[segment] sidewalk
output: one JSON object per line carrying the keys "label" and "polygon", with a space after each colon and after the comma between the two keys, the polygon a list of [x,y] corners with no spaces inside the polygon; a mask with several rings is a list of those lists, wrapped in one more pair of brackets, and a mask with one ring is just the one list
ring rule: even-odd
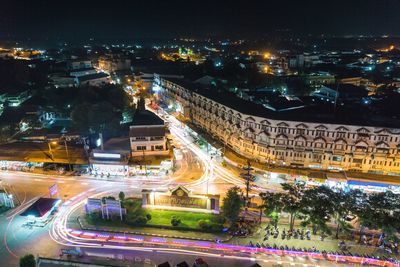
{"label": "sidewalk", "polygon": [[[243,245],[249,245],[250,241],[255,245],[256,243],[263,244],[267,246],[272,246],[277,245],[278,247],[283,246],[293,247],[298,249],[301,248],[305,248],[310,249],[315,248],[320,251],[324,250],[329,251],[341,251],[338,245],[344,238],[335,239],[334,234],[332,236],[326,237],[324,241],[320,241],[320,235],[311,235],[311,240],[303,239],[305,240],[295,239],[293,237],[289,240],[286,239],[282,240],[281,235],[283,229],[286,228],[286,232],[289,229],[288,225],[279,225],[280,234],[278,238],[274,238],[270,235],[269,239],[264,241],[265,230],[264,230],[267,224],[263,224],[251,237],[234,237],[230,242],[234,244]],[[362,254],[377,255],[396,258],[396,259],[400,259],[399,255],[393,253],[389,253],[375,246],[371,246],[361,245],[357,243],[358,239],[354,240],[350,240],[346,239],[345,241],[347,246],[349,247],[349,251],[354,254]],[[295,229],[300,228],[296,226]]]}

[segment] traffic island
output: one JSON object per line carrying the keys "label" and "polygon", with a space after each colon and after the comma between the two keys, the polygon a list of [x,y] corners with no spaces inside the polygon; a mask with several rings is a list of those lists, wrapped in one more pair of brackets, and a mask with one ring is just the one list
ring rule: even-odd
{"label": "traffic island", "polygon": [[[225,218],[216,212],[218,204],[215,203],[215,198],[207,198],[203,196],[199,199],[197,195],[188,195],[185,188],[178,187],[170,192],[169,195],[164,192],[156,196],[156,192],[143,192],[143,199],[133,198],[125,198],[120,192],[120,201],[111,196],[100,199],[88,199],[84,209],[82,208],[77,210],[72,214],[71,218],[76,218],[80,228],[87,230],[99,230],[111,232],[121,232],[157,236],[211,241],[220,240],[227,240],[229,237],[224,226]],[[157,204],[164,204],[161,206]]]}

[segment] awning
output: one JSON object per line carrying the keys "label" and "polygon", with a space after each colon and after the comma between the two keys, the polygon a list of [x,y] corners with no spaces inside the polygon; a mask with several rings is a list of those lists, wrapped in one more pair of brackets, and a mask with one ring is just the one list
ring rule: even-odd
{"label": "awning", "polygon": [[345,182],[347,181],[347,177],[345,173],[346,172],[327,172],[326,175],[328,180],[340,182]]}
{"label": "awning", "polygon": [[317,171],[311,171],[308,176],[311,179],[313,179],[317,181],[318,182],[325,182],[326,178],[327,180],[326,174],[325,172]]}

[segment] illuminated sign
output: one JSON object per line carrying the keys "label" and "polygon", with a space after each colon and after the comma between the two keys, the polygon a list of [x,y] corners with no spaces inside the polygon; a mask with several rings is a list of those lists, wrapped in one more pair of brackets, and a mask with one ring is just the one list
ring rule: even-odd
{"label": "illuminated sign", "polygon": [[163,206],[184,207],[190,208],[205,209],[207,208],[207,199],[203,198],[190,197],[184,196],[164,196],[160,195],[155,197],[155,205]]}
{"label": "illuminated sign", "polygon": [[93,153],[93,156],[96,158],[103,158],[116,159],[120,159],[121,157],[121,155],[119,154],[103,153]]}

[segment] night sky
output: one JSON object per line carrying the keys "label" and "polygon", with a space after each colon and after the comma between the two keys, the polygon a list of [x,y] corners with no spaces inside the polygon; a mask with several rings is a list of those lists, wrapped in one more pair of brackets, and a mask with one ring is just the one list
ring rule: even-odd
{"label": "night sky", "polygon": [[293,33],[304,34],[383,34],[400,35],[400,0],[281,0],[211,1],[144,0],[140,1],[132,0],[93,1],[89,0],[25,0],[1,0],[0,5],[0,38],[5,39],[9,37],[41,39],[96,38],[159,38],[182,37],[235,37],[260,36],[282,29],[291,29]]}

